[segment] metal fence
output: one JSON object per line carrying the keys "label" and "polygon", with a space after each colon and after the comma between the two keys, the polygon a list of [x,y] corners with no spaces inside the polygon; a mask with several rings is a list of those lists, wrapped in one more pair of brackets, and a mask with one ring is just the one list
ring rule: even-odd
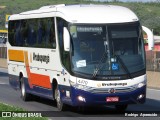
{"label": "metal fence", "polygon": [[148,71],[160,71],[160,51],[146,51],[146,66]]}
{"label": "metal fence", "polygon": [[7,57],[7,47],[3,45],[0,45],[0,58],[2,58],[6,59]]}

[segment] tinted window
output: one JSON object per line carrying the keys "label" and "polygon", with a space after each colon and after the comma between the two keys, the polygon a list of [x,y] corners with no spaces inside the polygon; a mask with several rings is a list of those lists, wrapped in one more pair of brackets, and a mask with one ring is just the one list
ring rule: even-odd
{"label": "tinted window", "polygon": [[57,18],[57,22],[58,34],[58,38],[59,42],[60,50],[61,59],[62,63],[66,69],[70,71],[70,53],[65,51],[64,49],[63,36],[63,27],[67,27],[67,22],[64,20],[60,18]]}
{"label": "tinted window", "polygon": [[55,18],[43,18],[41,19],[34,19],[22,20],[10,21],[9,24],[9,41],[12,46],[32,47],[45,48],[56,48],[55,30],[54,19]]}

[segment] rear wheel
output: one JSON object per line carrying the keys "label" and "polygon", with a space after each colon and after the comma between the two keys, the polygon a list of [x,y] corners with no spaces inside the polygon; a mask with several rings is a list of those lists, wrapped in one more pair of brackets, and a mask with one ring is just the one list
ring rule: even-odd
{"label": "rear wheel", "polygon": [[26,101],[30,100],[30,94],[26,93],[26,88],[25,83],[23,78],[21,78],[21,98],[25,101]]}
{"label": "rear wheel", "polygon": [[128,105],[115,105],[116,110],[119,111],[123,112],[124,111],[127,109]]}
{"label": "rear wheel", "polygon": [[58,85],[57,88],[55,90],[55,98],[57,103],[57,107],[59,111],[64,111],[66,107],[66,105],[62,102],[60,92],[58,88]]}

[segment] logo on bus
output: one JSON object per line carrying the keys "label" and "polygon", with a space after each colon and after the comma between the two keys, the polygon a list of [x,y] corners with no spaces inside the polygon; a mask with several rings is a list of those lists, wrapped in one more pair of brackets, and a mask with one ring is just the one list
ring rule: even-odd
{"label": "logo on bus", "polygon": [[97,87],[101,87],[102,86],[100,82],[99,84],[98,82]]}
{"label": "logo on bus", "polygon": [[39,54],[33,53],[33,60],[36,61],[40,61],[41,63],[44,62],[47,64],[51,61],[48,59],[50,59],[49,55],[41,55],[38,53]]}
{"label": "logo on bus", "polygon": [[110,93],[115,93],[117,91],[113,88],[112,88],[107,91]]}

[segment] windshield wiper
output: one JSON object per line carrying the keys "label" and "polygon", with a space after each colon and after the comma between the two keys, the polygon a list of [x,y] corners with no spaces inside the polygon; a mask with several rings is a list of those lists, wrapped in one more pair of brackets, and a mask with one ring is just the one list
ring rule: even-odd
{"label": "windshield wiper", "polygon": [[119,56],[120,55],[115,55],[118,60],[122,66],[123,68],[126,72],[129,78],[132,79],[131,74],[126,66],[123,61]]}
{"label": "windshield wiper", "polygon": [[106,57],[107,55],[106,56],[107,52],[104,52],[102,57],[99,62],[98,65],[94,71],[93,76],[94,79],[99,71],[103,66],[101,66],[101,65],[103,61]]}

